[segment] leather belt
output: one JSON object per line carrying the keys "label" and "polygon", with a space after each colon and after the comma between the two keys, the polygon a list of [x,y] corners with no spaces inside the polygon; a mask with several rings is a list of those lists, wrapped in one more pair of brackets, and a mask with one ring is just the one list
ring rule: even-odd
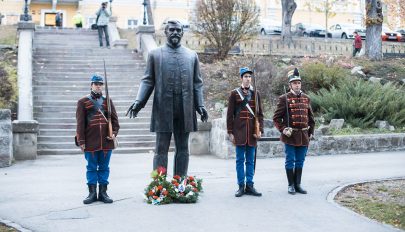
{"label": "leather belt", "polygon": [[308,128],[292,128],[293,131],[303,131],[308,130]]}

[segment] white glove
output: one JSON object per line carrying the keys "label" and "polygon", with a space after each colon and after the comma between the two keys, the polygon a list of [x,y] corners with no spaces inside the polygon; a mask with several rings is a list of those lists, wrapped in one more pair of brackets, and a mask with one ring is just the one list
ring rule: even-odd
{"label": "white glove", "polygon": [[288,127],[287,127],[283,130],[283,134],[287,136],[288,137],[290,137],[292,134],[292,128]]}

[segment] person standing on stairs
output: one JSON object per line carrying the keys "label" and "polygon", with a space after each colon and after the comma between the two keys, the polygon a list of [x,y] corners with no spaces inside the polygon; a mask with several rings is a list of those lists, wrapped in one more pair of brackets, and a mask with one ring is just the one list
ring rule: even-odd
{"label": "person standing on stairs", "polygon": [[[82,202],[85,204],[89,204],[98,200],[107,203],[112,203],[113,201],[107,194],[107,186],[109,183],[108,179],[110,171],[109,168],[110,157],[114,148],[114,139],[117,135],[120,128],[116,111],[113,103],[111,99],[111,121],[113,134],[112,138],[108,137],[107,109],[107,99],[103,96],[102,92],[104,81],[102,76],[98,75],[91,76],[91,90],[90,94],[80,99],[77,104],[76,117],[77,122],[76,137],[76,145],[80,146],[81,149],[84,154],[87,161],[87,170],[86,174],[89,193],[88,197]],[[99,185],[99,193],[97,198],[97,192],[96,192],[97,182]]]}
{"label": "person standing on stairs", "polygon": [[98,29],[99,43],[100,47],[103,47],[103,39],[102,41],[103,33],[104,33],[107,48],[110,48],[110,46],[108,30],[109,17],[111,16],[111,8],[109,11],[107,8],[108,2],[104,2],[101,4],[101,8],[96,12],[97,17],[96,22]]}
{"label": "person standing on stairs", "polygon": [[310,140],[313,136],[315,127],[315,123],[312,109],[310,103],[310,97],[301,91],[301,78],[298,69],[296,68],[288,72],[289,86],[290,91],[279,97],[276,109],[273,118],[274,124],[281,134],[280,140],[285,144],[285,155],[286,153],[285,167],[288,183],[288,193],[292,194],[298,193],[305,194],[308,192],[301,187],[301,180],[304,163]]}

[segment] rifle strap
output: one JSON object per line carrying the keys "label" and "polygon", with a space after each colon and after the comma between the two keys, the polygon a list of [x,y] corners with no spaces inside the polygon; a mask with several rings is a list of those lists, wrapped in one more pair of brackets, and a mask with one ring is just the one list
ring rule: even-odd
{"label": "rifle strap", "polygon": [[[87,114],[86,121],[87,125],[88,125],[93,116],[97,113],[95,112],[101,111],[99,112],[103,114],[104,118],[105,116],[105,111],[103,107],[102,102],[101,104],[96,100],[92,98],[90,94],[86,96],[88,97],[87,98],[93,103],[93,107],[91,109]],[[104,102],[105,97],[103,95],[102,98]]]}
{"label": "rifle strap", "polygon": [[242,100],[243,100],[241,104],[235,111],[235,117],[239,115],[240,111],[245,107],[247,108],[250,113],[251,113],[254,118],[255,116],[255,115],[253,111],[248,103],[251,99],[252,95],[252,93],[249,89],[248,94],[246,97],[243,97],[242,93],[240,92],[240,88],[236,88],[235,90],[239,95]]}

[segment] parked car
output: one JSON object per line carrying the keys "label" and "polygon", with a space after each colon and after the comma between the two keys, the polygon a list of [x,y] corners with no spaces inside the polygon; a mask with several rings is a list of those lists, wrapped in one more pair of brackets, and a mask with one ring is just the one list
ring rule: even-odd
{"label": "parked car", "polygon": [[282,23],[274,20],[265,20],[260,23],[259,31],[261,35],[280,35],[281,33],[282,27]]}
{"label": "parked car", "polygon": [[401,35],[401,42],[405,42],[405,29],[398,29],[397,32],[399,32]]}
{"label": "parked car", "polygon": [[[324,27],[320,25],[312,24],[311,25],[302,23],[297,23],[292,27],[292,31],[293,35],[297,36],[310,37],[325,37],[326,31]],[[328,37],[331,38],[332,34],[328,32]]]}
{"label": "parked car", "polygon": [[361,26],[354,24],[334,24],[336,25],[332,25],[329,29],[329,33],[330,31],[332,35],[332,38],[351,39],[355,38],[354,37],[354,32],[358,32],[362,39],[365,39],[366,37],[366,29]]}
{"label": "parked car", "polygon": [[383,26],[381,35],[382,41],[396,41],[400,42],[402,40],[402,36],[401,33],[397,32],[394,31],[385,26]]}

